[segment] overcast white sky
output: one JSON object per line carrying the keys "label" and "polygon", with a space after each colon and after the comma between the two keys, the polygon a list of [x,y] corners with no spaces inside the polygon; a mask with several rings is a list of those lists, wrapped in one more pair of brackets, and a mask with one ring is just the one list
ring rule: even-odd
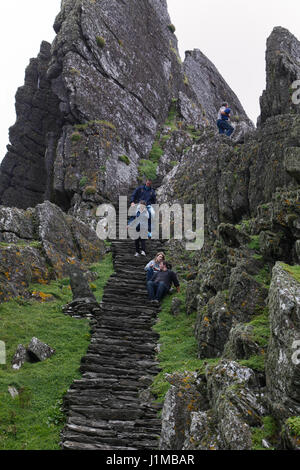
{"label": "overcast white sky", "polygon": [[[196,48],[200,49],[216,66],[238,96],[250,118],[256,122],[259,111],[259,97],[265,86],[265,50],[266,40],[274,26],[284,26],[300,39],[300,0],[179,0],[168,0],[169,11],[172,22],[176,27],[176,34],[179,41],[180,56],[184,59],[184,51]],[[61,0],[0,0],[0,39],[1,79],[0,110],[1,114],[0,137],[0,160],[5,156],[8,139],[8,129],[15,121],[14,98],[17,87],[23,85],[25,69],[31,57],[36,57],[42,39],[50,42],[54,39],[53,22],[60,9]]]}

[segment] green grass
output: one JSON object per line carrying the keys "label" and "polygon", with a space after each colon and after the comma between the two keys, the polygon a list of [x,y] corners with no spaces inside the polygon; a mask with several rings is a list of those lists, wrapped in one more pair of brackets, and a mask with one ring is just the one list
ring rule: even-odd
{"label": "green grass", "polygon": [[265,369],[265,355],[260,355],[256,356],[252,356],[248,359],[244,360],[239,360],[238,362],[243,366],[247,367],[256,371],[263,372]]}
{"label": "green grass", "polygon": [[126,155],[123,155],[119,156],[119,161],[120,161],[126,164],[127,166],[130,165],[130,160],[128,156]]}
{"label": "green grass", "polygon": [[96,36],[96,42],[99,48],[104,48],[104,47],[106,43],[106,42],[104,38],[100,36]]}
{"label": "green grass", "polygon": [[139,161],[139,165],[138,169],[140,177],[144,179],[145,177],[150,179],[155,180],[157,176],[156,173],[157,167],[157,163],[153,163],[153,162],[149,160],[142,159]]}
{"label": "green grass", "polygon": [[268,266],[269,265],[265,265],[259,272],[258,274],[253,276],[255,280],[264,286],[264,287],[269,289],[272,275]]}
{"label": "green grass", "polygon": [[[48,293],[54,297],[54,301],[41,303],[34,300],[16,299],[0,305],[0,339],[6,343],[7,364],[0,366],[0,450],[52,450],[59,449],[60,434],[65,418],[61,411],[62,397],[68,389],[73,380],[80,377],[79,370],[80,361],[87,349],[90,339],[90,328],[87,319],[75,319],[64,315],[61,310],[63,305],[69,302],[72,298],[68,279],[54,281],[47,285],[31,285],[32,291],[37,290],[43,293],[45,298]],[[33,335],[48,344],[56,350],[55,354],[49,359],[43,362],[35,363],[25,363],[19,371],[13,370],[10,364],[18,344],[28,345]],[[97,272],[99,278],[92,283],[96,286],[95,294],[98,301],[102,298],[104,284],[113,271],[111,254],[107,254],[101,262],[93,265],[92,270]],[[19,392],[19,396],[13,399],[8,392],[8,386],[14,386]]]}
{"label": "green grass", "polygon": [[268,307],[266,307],[261,315],[256,316],[249,324],[253,327],[253,331],[252,336],[253,340],[262,348],[266,348],[268,346],[270,334],[270,327],[269,312]]}
{"label": "green grass", "polygon": [[281,263],[281,265],[285,271],[286,271],[291,275],[299,282],[300,282],[300,265],[291,266],[287,264],[283,263]]}
{"label": "green grass", "polygon": [[[267,416],[262,418],[263,425],[260,428],[256,427],[252,428],[252,450],[266,450],[262,445],[262,439],[266,439],[272,446],[272,444],[276,445],[276,437],[278,433],[276,422],[272,416]],[[274,450],[275,448],[274,446],[267,450]]]}
{"label": "green grass", "polygon": [[253,236],[251,236],[251,241],[248,245],[248,248],[256,251],[260,251],[259,236],[257,235]]}
{"label": "green grass", "polygon": [[297,438],[300,438],[300,416],[292,416],[294,417],[290,417],[286,422],[287,425],[290,431],[291,435]]}
{"label": "green grass", "polygon": [[205,363],[215,363],[219,361],[218,359],[208,360],[204,361],[197,358],[197,345],[194,333],[194,326],[197,313],[187,316],[184,310],[185,300],[185,293],[183,289],[179,294],[173,294],[182,299],[182,307],[180,315],[175,317],[170,314],[171,303],[173,296],[169,295],[163,300],[162,307],[157,324],[155,325],[154,330],[160,334],[159,342],[161,346],[158,358],[162,371],[156,376],[152,386],[152,392],[157,398],[157,402],[163,402],[170,385],[165,379],[165,374],[169,373],[189,371],[200,371],[204,372],[205,367]]}

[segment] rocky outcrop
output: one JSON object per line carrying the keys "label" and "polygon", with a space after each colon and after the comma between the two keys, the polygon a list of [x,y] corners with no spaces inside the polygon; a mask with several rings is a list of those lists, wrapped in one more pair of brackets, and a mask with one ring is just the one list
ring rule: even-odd
{"label": "rocky outcrop", "polygon": [[160,448],[166,450],[251,450],[253,445],[252,432],[253,428],[262,426],[262,419],[267,413],[264,403],[263,393],[253,371],[232,361],[222,361],[216,366],[207,366],[205,374],[194,373],[176,374],[168,379],[172,385],[167,393],[162,414],[162,433],[160,443]]}
{"label": "rocky outcrop", "polygon": [[185,52],[185,60],[183,66],[189,85],[194,92],[202,111],[201,121],[205,123],[215,124],[218,112],[223,102],[228,102],[232,111],[232,115],[235,122],[245,122],[249,128],[249,130],[254,128],[253,124],[249,119],[238,98],[228,85],[212,62],[198,49]]}
{"label": "rocky outcrop", "polygon": [[[93,2],[85,0],[63,0],[61,10],[53,25],[57,35],[50,51],[50,46],[43,43],[39,58],[29,65],[25,86],[17,94],[18,121],[11,131],[12,146],[1,168],[1,202],[7,205],[25,208],[33,206],[47,198],[56,203],[65,210],[71,209],[84,219],[91,209],[104,200],[116,200],[118,194],[137,182],[139,159],[148,157],[158,128],[166,119],[173,98],[178,99],[180,94],[183,114],[189,114],[192,109],[195,117],[200,114],[194,94],[185,82],[184,71],[179,57],[176,38],[170,24],[166,1],[148,0],[129,2]],[[20,145],[28,146],[29,141],[30,156]],[[22,188],[22,199],[17,193]],[[37,121],[37,131],[32,131]]]}
{"label": "rocky outcrop", "polygon": [[300,392],[299,388],[300,372],[300,364],[297,351],[300,351],[300,283],[289,274],[279,262],[273,269],[273,273],[269,296],[269,302],[271,333],[268,349],[268,354],[266,364],[266,375],[268,391],[268,396],[273,415],[283,424],[287,418],[294,416],[300,415]]}
{"label": "rocky outcrop", "polygon": [[297,90],[291,86],[295,81],[300,79],[300,42],[287,29],[280,27],[275,27],[267,42],[266,61],[267,86],[260,100],[261,110],[261,115],[259,119],[260,125],[264,124],[267,119],[273,116],[288,114],[300,114],[300,106],[293,102],[292,96]]}
{"label": "rocky outcrop", "polygon": [[30,283],[45,283],[56,277],[68,277],[70,273],[70,268],[76,266],[85,269],[103,256],[106,250],[104,243],[97,236],[95,231],[80,221],[63,213],[61,209],[48,201],[35,207],[35,209],[25,210],[0,206],[0,280],[1,284],[0,299],[5,301],[19,295],[28,295],[27,289]]}
{"label": "rocky outcrop", "polygon": [[4,205],[26,209],[44,201],[52,195],[52,184],[53,162],[55,155],[55,150],[61,129],[62,116],[59,110],[59,99],[51,89],[51,82],[47,76],[47,70],[51,55],[51,46],[46,42],[42,42],[39,54],[36,59],[31,59],[30,63],[26,70],[24,86],[19,88],[16,95],[16,109],[17,119],[15,125],[11,127],[9,131],[10,145],[7,146],[8,152],[1,164],[0,175],[0,202]]}

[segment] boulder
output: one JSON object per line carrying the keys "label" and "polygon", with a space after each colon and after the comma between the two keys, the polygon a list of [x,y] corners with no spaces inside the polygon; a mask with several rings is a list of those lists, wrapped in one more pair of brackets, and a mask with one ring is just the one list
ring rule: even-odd
{"label": "boulder", "polygon": [[278,115],[300,113],[299,105],[293,103],[292,96],[295,90],[292,87],[293,82],[300,78],[300,66],[299,62],[300,50],[300,43],[295,36],[286,29],[281,27],[275,27],[272,32],[267,41],[266,60],[267,84],[266,88],[260,100],[261,110],[261,115],[258,122],[262,125],[269,117]]}
{"label": "boulder", "polygon": [[300,283],[289,274],[278,261],[273,269],[269,297],[269,302],[271,333],[266,364],[266,380],[268,393],[267,395],[273,415],[283,424],[286,419],[292,416],[296,416],[300,414],[300,390],[299,386],[300,376],[300,362],[297,358],[297,352],[300,348]]}
{"label": "boulder", "polygon": [[21,344],[19,344],[17,348],[16,352],[12,360],[12,368],[16,370],[19,370],[25,362],[29,362],[29,355],[27,349]]}
{"label": "boulder", "polygon": [[27,353],[29,354],[31,361],[44,361],[52,356],[55,352],[55,350],[45,343],[44,343],[34,336],[27,347]]}

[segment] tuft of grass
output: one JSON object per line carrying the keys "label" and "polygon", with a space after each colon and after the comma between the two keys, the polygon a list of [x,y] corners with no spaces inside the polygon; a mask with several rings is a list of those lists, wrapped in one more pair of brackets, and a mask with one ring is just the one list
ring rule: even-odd
{"label": "tuft of grass", "polygon": [[175,28],[174,24],[169,24],[168,27],[169,30],[174,34],[176,30],[176,26]]}
{"label": "tuft of grass", "polygon": [[[252,433],[252,450],[275,450],[276,443],[278,431],[276,423],[272,416],[266,416],[262,418],[263,425],[259,428],[255,427],[251,429]],[[265,449],[262,445],[262,439],[266,439],[271,445],[274,444],[274,446],[269,449]]]}
{"label": "tuft of grass", "polygon": [[88,181],[88,177],[86,176],[84,176],[84,178],[83,176],[79,182],[79,186],[82,188],[85,186]]}
{"label": "tuft of grass", "polygon": [[[56,296],[53,302],[40,303],[33,300],[28,300],[21,303],[14,300],[1,304],[0,309],[0,323],[1,339],[6,344],[7,363],[0,366],[0,450],[58,450],[61,430],[65,422],[65,417],[61,409],[63,396],[69,388],[74,379],[80,378],[79,368],[81,359],[88,347],[90,338],[90,329],[88,320],[71,318],[62,314],[62,307],[72,299],[71,292],[68,279],[54,281],[46,285],[31,285],[33,290],[37,288],[46,295],[51,294]],[[19,371],[13,370],[10,364],[18,344],[27,345],[34,335],[48,344],[56,350],[55,354],[45,362],[25,363]],[[98,274],[98,278],[93,282],[96,287],[95,295],[98,301],[102,299],[104,285],[113,271],[111,254],[107,254],[100,263],[93,265],[92,269]],[[7,391],[9,386],[15,387],[19,394],[14,400]]]}
{"label": "tuft of grass", "polygon": [[263,311],[261,315],[256,316],[249,324],[249,325],[253,327],[252,339],[262,348],[267,348],[269,342],[270,332],[269,310],[267,306]]}
{"label": "tuft of grass", "polygon": [[119,161],[120,161],[126,164],[127,166],[130,165],[130,160],[128,156],[126,155],[123,155],[119,156]]}
{"label": "tuft of grass", "polygon": [[71,137],[71,141],[74,143],[79,141],[81,140],[81,136],[79,132],[74,132]]}
{"label": "tuft of grass", "polygon": [[256,371],[263,372],[265,369],[265,355],[260,355],[256,356],[252,356],[248,359],[244,360],[240,360],[238,361],[241,365],[252,369]]}
{"label": "tuft of grass", "polygon": [[251,240],[249,244],[248,243],[248,248],[256,251],[260,251],[259,236],[257,235],[253,236],[251,236]]}
{"label": "tuft of grass", "polygon": [[219,359],[208,360],[204,361],[197,358],[197,344],[194,333],[194,329],[197,313],[187,316],[185,312],[185,292],[182,287],[182,292],[174,294],[183,301],[182,306],[181,313],[175,317],[170,314],[172,295],[169,295],[164,298],[161,311],[154,329],[160,336],[160,351],[158,355],[161,371],[155,378],[152,387],[152,392],[157,398],[157,402],[163,402],[170,385],[165,379],[165,373],[171,373],[189,371],[199,371],[204,372],[206,363],[217,363]]}
{"label": "tuft of grass", "polygon": [[265,265],[259,272],[258,274],[253,276],[257,282],[258,282],[264,286],[264,287],[269,289],[271,281],[271,278],[272,276],[269,268],[268,265]]}
{"label": "tuft of grass", "polygon": [[149,160],[142,159],[139,161],[139,165],[138,169],[140,177],[145,178],[149,178],[153,180],[155,180],[157,176],[156,172],[157,170],[157,163],[155,163]]}
{"label": "tuft of grass", "polygon": [[155,141],[149,155],[149,159],[154,163],[158,163],[160,160],[160,159],[164,152],[162,148],[161,147],[159,142]]}
{"label": "tuft of grass", "polygon": [[291,435],[295,437],[300,439],[300,416],[294,416],[287,419],[286,423],[290,431]]}
{"label": "tuft of grass", "polygon": [[299,282],[300,282],[300,265],[291,266],[287,264],[283,263],[281,263],[281,265],[286,272],[287,272]]}
{"label": "tuft of grass", "polygon": [[106,42],[104,38],[100,36],[96,36],[96,42],[98,47],[102,49],[106,44]]}

